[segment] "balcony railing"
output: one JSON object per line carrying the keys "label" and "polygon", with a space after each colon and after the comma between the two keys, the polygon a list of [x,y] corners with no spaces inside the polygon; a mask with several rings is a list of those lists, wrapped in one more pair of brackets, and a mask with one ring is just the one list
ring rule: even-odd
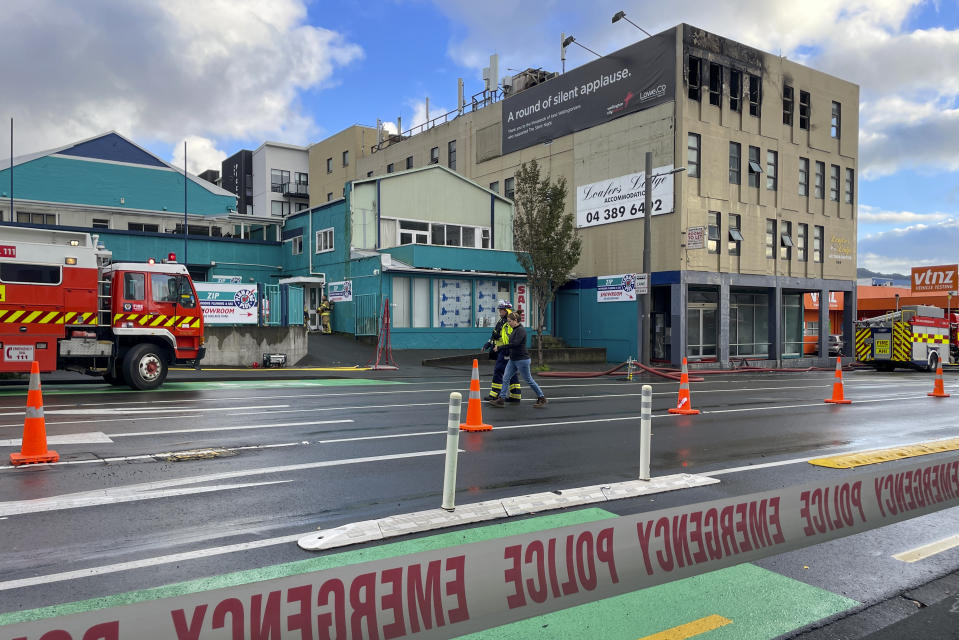
{"label": "balcony railing", "polygon": [[279,192],[283,194],[286,197],[292,197],[309,198],[309,185],[305,183],[289,182],[284,182],[279,187]]}

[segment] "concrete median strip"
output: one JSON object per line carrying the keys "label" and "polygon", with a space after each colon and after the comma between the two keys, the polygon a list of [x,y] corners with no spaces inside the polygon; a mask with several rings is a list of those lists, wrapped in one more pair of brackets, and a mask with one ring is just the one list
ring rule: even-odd
{"label": "concrete median strip", "polygon": [[317,551],[380,540],[392,537],[515,516],[537,513],[570,507],[597,503],[719,483],[718,479],[693,474],[677,474],[644,481],[636,480],[555,491],[457,506],[455,510],[434,509],[348,524],[329,530],[308,534],[298,540],[298,545],[305,550]]}

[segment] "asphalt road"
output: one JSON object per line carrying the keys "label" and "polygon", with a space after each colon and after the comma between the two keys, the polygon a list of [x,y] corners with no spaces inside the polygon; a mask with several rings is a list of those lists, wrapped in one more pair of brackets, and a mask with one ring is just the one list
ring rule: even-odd
{"label": "asphalt road", "polygon": [[[171,382],[157,392],[137,393],[96,384],[43,386],[47,432],[61,459],[59,464],[0,469],[0,614],[119,594],[242,570],[256,570],[309,557],[293,540],[315,529],[440,507],[449,392],[466,392],[470,370],[453,368],[421,378],[392,378],[388,383],[360,372],[343,377],[266,380]],[[958,436],[959,383],[947,378],[953,399],[930,399],[930,374],[858,372],[846,373],[846,394],[855,404],[840,407],[823,404],[834,380],[829,372],[785,374],[729,374],[693,384],[692,401],[701,416],[672,416],[665,411],[676,403],[676,383],[654,378],[652,476],[691,472],[721,479],[716,485],[602,504],[612,515],[623,515],[762,491],[849,473],[807,464],[812,457]],[[539,379],[550,401],[544,410],[533,409],[531,400],[501,409],[484,406],[484,418],[496,427],[491,432],[461,435],[456,501],[461,504],[636,478],[639,464],[639,384],[614,377],[580,380]],[[755,563],[767,572],[822,589],[845,602],[821,630],[816,619],[797,619],[789,629],[771,627],[750,637],[863,637],[915,612],[917,605],[901,595],[959,571],[959,546],[910,564],[891,557],[896,553],[959,534],[959,509],[953,509]],[[24,389],[0,387],[0,454],[4,463],[22,432]],[[741,593],[744,604],[763,600],[759,584],[756,593]],[[710,599],[710,593],[686,592],[684,599]],[[842,635],[842,618],[858,635]]]}

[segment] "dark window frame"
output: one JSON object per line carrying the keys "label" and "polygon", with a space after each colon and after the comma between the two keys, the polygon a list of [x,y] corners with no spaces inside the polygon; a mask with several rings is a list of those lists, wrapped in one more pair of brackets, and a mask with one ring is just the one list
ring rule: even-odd
{"label": "dark window frame", "polygon": [[762,91],[761,86],[761,77],[750,74],[749,77],[749,115],[758,117],[761,112]]}
{"label": "dark window frame", "polygon": [[809,192],[809,159],[804,157],[800,157],[799,160],[798,195],[803,196],[808,198]]}
{"label": "dark window frame", "polygon": [[742,164],[741,143],[730,141],[729,146],[729,184],[741,185],[741,172]]}
{"label": "dark window frame", "polygon": [[793,122],[794,108],[794,90],[792,86],[788,85],[783,85],[783,124],[786,125],[792,126]]}
{"label": "dark window frame", "polygon": [[728,232],[729,238],[727,246],[728,255],[733,256],[739,256],[741,245],[743,238],[741,232],[741,214],[736,214],[730,213],[728,216]]}
{"label": "dark window frame", "polygon": [[711,105],[717,106],[721,106],[721,101],[723,85],[723,68],[720,64],[709,62],[709,68],[710,72],[709,79],[709,101]]}
{"label": "dark window frame", "polygon": [[687,137],[687,175],[691,178],[700,178],[701,154],[701,135],[693,132],[688,132]]}
{"label": "dark window frame", "polygon": [[729,103],[730,110],[736,112],[740,112],[742,108],[743,71],[731,69],[730,74]]}
{"label": "dark window frame", "polygon": [[695,56],[689,55],[687,61],[687,78],[688,90],[687,94],[689,99],[699,101],[701,98],[702,72],[702,59]]}
{"label": "dark window frame", "polygon": [[808,91],[799,91],[799,125],[800,129],[809,130],[809,123],[811,108],[811,97]]}
{"label": "dark window frame", "polygon": [[721,224],[721,212],[717,211],[707,211],[707,231],[706,235],[707,241],[707,250],[709,254],[721,254],[720,236]]}

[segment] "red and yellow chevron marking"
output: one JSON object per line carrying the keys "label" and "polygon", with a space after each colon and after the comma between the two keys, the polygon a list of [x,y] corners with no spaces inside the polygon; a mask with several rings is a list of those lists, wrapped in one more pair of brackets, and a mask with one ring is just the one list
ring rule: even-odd
{"label": "red and yellow chevron marking", "polygon": [[0,324],[29,324],[52,325],[94,325],[98,324],[97,312],[92,312],[35,310],[27,309],[0,309]]}
{"label": "red and yellow chevron marking", "polygon": [[196,328],[199,324],[199,317],[193,316],[186,316],[157,314],[153,315],[144,313],[117,313],[113,315],[113,326],[117,326],[120,322],[130,322],[139,327],[176,328]]}

